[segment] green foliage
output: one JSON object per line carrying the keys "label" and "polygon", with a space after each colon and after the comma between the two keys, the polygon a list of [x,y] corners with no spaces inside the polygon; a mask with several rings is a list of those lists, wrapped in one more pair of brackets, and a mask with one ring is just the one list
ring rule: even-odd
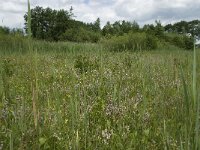
{"label": "green foliage", "polygon": [[190,38],[185,36],[183,37],[184,45],[184,49],[189,50],[191,50],[193,48],[194,42],[193,38]]}
{"label": "green foliage", "polygon": [[108,23],[103,27],[102,32],[103,35],[105,36],[122,35],[126,33],[133,32],[138,32],[139,30],[139,24],[138,26],[137,22],[133,21],[135,22],[131,22],[123,20],[124,21],[117,21],[112,24],[110,22],[106,22]]}
{"label": "green foliage", "polygon": [[18,28],[14,28],[12,29],[8,27],[4,27],[0,26],[0,36],[9,35],[9,34],[13,36],[23,36],[24,34],[22,29]]}
{"label": "green foliage", "polygon": [[96,18],[98,19],[93,23],[95,24],[91,24],[92,30],[95,32],[101,32],[100,18]]}
{"label": "green foliage", "polygon": [[161,23],[161,22],[156,20],[155,23],[155,25],[151,24],[144,25],[143,27],[143,31],[145,31],[148,35],[152,35],[156,37],[160,40],[162,40],[164,37],[164,28]]}
{"label": "green foliage", "polygon": [[69,25],[71,15],[68,11],[64,10],[53,10],[50,8],[43,8],[38,6],[33,9],[31,9],[31,14],[29,15],[25,14],[24,18],[26,23],[25,24],[25,28],[28,33],[28,16],[31,16],[31,24],[32,34],[33,38],[49,40],[59,40],[59,36],[63,33],[65,32]]}
{"label": "green foliage", "polygon": [[43,8],[38,6],[33,9],[31,9],[31,13],[27,14],[25,14],[24,18],[26,23],[25,24],[25,28],[27,33],[28,31],[28,16],[31,16],[31,24],[32,34],[33,38],[41,40],[56,41],[64,40],[78,42],[96,42],[99,40],[100,36],[101,29],[100,26],[100,19],[98,18],[94,23],[88,24],[78,21],[72,19],[73,15],[72,10],[73,12],[73,8],[70,9],[70,11],[62,10],[64,9],[58,10],[54,10],[50,8]]}
{"label": "green foliage", "polygon": [[88,30],[84,28],[80,27],[82,28],[72,28],[65,31],[65,33],[60,36],[60,38],[62,41],[66,41],[81,42],[98,42],[101,36],[100,33],[95,33],[94,31]]}
{"label": "green foliage", "polygon": [[[27,53],[21,54],[18,50],[21,45],[14,45],[14,39],[8,36],[7,40],[11,42],[5,42],[0,48],[0,62],[1,68],[0,79],[5,88],[0,96],[0,135],[2,149],[92,149],[148,149],[158,150],[166,148],[171,149],[195,149],[195,142],[198,150],[199,119],[198,108],[199,95],[198,90],[200,82],[198,77],[200,69],[199,64],[199,50],[195,51],[195,56],[193,76],[191,72],[193,59],[191,51],[183,51],[179,50],[169,51],[151,51],[123,52],[117,53],[103,49],[98,44],[59,42],[31,41],[31,49],[38,49],[37,57],[32,58],[32,53]],[[32,100],[33,94],[31,83],[33,79],[38,83],[37,90],[37,112],[39,133],[35,129],[33,114],[33,104]],[[138,33],[135,35],[126,35],[135,41],[139,36],[141,41],[147,35],[144,33]],[[31,67],[35,62],[37,60],[37,67]],[[196,106],[194,106],[194,100],[192,95],[196,95],[195,100]],[[33,78],[33,72],[37,74],[37,78]],[[180,75],[180,64],[182,67],[182,75]],[[10,53],[1,53],[4,51],[10,51]],[[12,48],[4,44],[13,45]],[[8,96],[12,102],[6,100]],[[26,43],[27,39],[21,37]],[[193,90],[189,89],[193,86]]]}
{"label": "green foliage", "polygon": [[148,35],[147,33],[145,41],[146,47],[148,50],[152,50],[157,48],[158,46],[157,42],[157,38],[151,35]]}
{"label": "green foliage", "polygon": [[0,53],[6,53],[17,52],[21,52],[28,51],[28,43],[27,39],[19,34],[12,34],[10,35],[4,35],[0,36]]}
{"label": "green foliage", "polygon": [[80,55],[76,58],[74,67],[81,73],[83,73],[93,70],[98,70],[99,68],[99,64],[97,58],[94,58],[92,59],[85,56]]}
{"label": "green foliage", "polygon": [[148,35],[145,33],[132,33],[131,31],[131,33],[123,35],[124,36],[115,36],[109,39],[106,39],[102,40],[103,45],[109,50],[117,51],[132,50],[130,51],[141,50],[149,50],[156,49],[157,47],[157,41],[156,37]]}
{"label": "green foliage", "polygon": [[[123,20],[121,21],[117,21],[111,24],[108,20],[106,25],[101,30],[101,22],[99,17],[95,22],[91,23],[86,23],[73,19],[74,15],[73,14],[73,8],[71,7],[69,11],[61,9],[62,10],[54,10],[50,8],[44,8],[38,6],[30,10],[30,6],[28,13],[24,17],[25,21],[25,25],[26,33],[31,28],[33,38],[51,41],[59,41],[64,40],[62,41],[85,42],[98,42],[101,38],[101,34],[106,38],[112,38],[112,36],[122,36],[131,32],[133,33],[144,32],[151,37],[147,37],[148,42],[153,42],[152,40],[155,36],[159,42],[167,39],[167,42],[172,41],[172,43],[178,47],[187,49],[191,49],[191,43],[190,39],[184,37],[183,40],[178,38],[174,38],[173,40],[169,40],[169,38],[164,36],[168,33],[174,33],[178,35],[182,35],[185,36],[188,32],[200,39],[200,28],[199,24],[200,24],[198,20],[194,20],[190,22],[183,21],[173,24],[175,25],[169,24],[165,26],[162,26],[161,22],[156,20],[154,24],[149,24],[145,25],[141,29],[136,21],[131,22]],[[153,45],[147,42],[149,49],[154,49],[156,46],[155,41]],[[32,18],[28,18],[29,15]],[[185,44],[182,47],[181,44]],[[28,3],[30,5],[29,0]]]}
{"label": "green foliage", "polygon": [[10,29],[8,27],[4,27],[0,26],[0,35],[10,34],[8,33],[10,33]]}
{"label": "green foliage", "polygon": [[164,40],[170,43],[171,44],[172,44],[180,48],[186,49],[187,50],[191,50],[193,47],[193,38],[189,38],[189,37],[182,35],[174,34],[170,33],[172,34],[165,34],[165,36]]}
{"label": "green foliage", "polygon": [[187,49],[188,50],[193,48],[193,39],[192,37],[188,37],[187,38],[186,33],[192,33],[192,29],[188,30],[190,29],[186,28],[183,24],[188,25],[187,22],[181,22],[174,25],[174,26],[170,24],[163,27],[160,21],[156,21],[155,23],[156,25],[154,26],[153,24],[149,25],[144,25],[143,30],[149,35],[154,35],[158,39],[160,43],[165,44],[163,43],[167,42],[170,44],[183,49]]}
{"label": "green foliage", "polygon": [[194,36],[200,37],[200,20],[193,20],[191,21],[183,21],[177,22],[173,24],[169,24],[164,27],[166,32],[173,33],[181,34],[186,35],[184,34],[191,33],[193,37]]}
{"label": "green foliage", "polygon": [[7,58],[3,60],[3,64],[2,77],[4,92],[5,99],[8,101],[8,105],[11,105],[11,99],[10,86],[10,82],[9,82],[14,73],[14,67],[13,60],[9,58]]}
{"label": "green foliage", "polygon": [[47,49],[50,53],[63,52],[67,52],[71,51],[75,53],[78,51],[82,51],[93,50],[99,45],[94,44],[94,45],[87,43],[83,44],[68,42],[56,42],[40,41],[32,39],[30,43],[27,38],[23,36],[19,35],[14,35],[16,36],[10,35],[4,35],[0,36],[0,54],[8,54],[12,53],[21,54],[29,53],[29,48],[31,45],[31,48],[38,51],[39,52],[46,52]]}
{"label": "green foliage", "polygon": [[159,38],[159,39],[164,37],[164,29],[161,23],[161,22],[156,20],[155,22],[156,24],[154,32],[156,33],[154,33],[157,38]]}

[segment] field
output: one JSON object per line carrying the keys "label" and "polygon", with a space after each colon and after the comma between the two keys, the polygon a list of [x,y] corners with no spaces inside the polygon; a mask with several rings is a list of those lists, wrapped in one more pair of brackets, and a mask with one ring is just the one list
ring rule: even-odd
{"label": "field", "polygon": [[114,52],[104,49],[101,45],[95,44],[53,43],[32,42],[25,46],[19,44],[20,42],[8,44],[5,41],[0,48],[0,137],[0,149],[21,149],[83,149],[87,150],[102,149],[114,149],[119,150],[130,149],[147,149],[151,150],[170,149],[196,149],[199,145],[199,113],[199,98],[196,93],[200,82],[199,50],[197,50],[197,74],[193,69],[194,62],[193,57],[193,51],[181,50],[182,49],[173,50],[135,51]]}

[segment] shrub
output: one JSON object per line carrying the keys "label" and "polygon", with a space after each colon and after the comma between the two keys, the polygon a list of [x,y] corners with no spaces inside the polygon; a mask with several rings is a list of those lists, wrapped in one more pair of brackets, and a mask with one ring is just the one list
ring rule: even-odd
{"label": "shrub", "polygon": [[60,36],[60,40],[65,41],[81,42],[98,42],[101,36],[100,37],[100,33],[98,33],[82,28],[72,28],[67,30],[66,31],[66,32]]}
{"label": "shrub", "polygon": [[158,47],[156,38],[154,36],[148,35],[146,37],[146,42],[145,40],[146,46],[148,49],[148,50],[155,49]]}
{"label": "shrub", "polygon": [[80,56],[77,57],[75,61],[74,67],[79,70],[80,74],[81,73],[87,72],[92,70],[97,69],[99,68],[99,64],[97,59],[96,58],[92,59],[85,56],[80,55]]}
{"label": "shrub", "polygon": [[10,29],[8,27],[4,27],[0,26],[0,35],[5,35],[10,33]]}
{"label": "shrub", "polygon": [[190,50],[194,49],[193,48],[193,39],[191,38],[187,38],[189,37],[184,36],[183,41],[184,39],[184,48]]}
{"label": "shrub", "polygon": [[180,48],[186,49],[190,49],[189,50],[193,48],[193,42],[192,38],[187,37],[187,36],[176,34],[166,34],[164,39],[165,41],[170,43],[171,44],[176,46]]}
{"label": "shrub", "polygon": [[145,33],[129,33],[122,36],[114,36],[109,39],[105,39],[101,41],[106,48],[110,50],[116,51],[133,50],[133,51],[138,50],[149,50],[156,49],[157,47],[157,42],[156,37],[148,35]]}

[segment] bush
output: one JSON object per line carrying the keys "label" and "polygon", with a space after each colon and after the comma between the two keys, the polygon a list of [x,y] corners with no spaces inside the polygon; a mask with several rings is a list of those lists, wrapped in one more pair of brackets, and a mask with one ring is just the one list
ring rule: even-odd
{"label": "bush", "polygon": [[193,43],[194,45],[193,40],[192,38],[187,38],[189,37],[184,36],[183,41],[184,39],[184,48],[189,50],[193,49]]}
{"label": "bush", "polygon": [[133,50],[133,51],[140,50],[152,50],[157,48],[157,41],[155,37],[153,36],[148,35],[145,33],[129,33],[122,36],[114,36],[109,39],[105,39],[101,41],[103,43],[104,47],[110,50],[116,51]]}
{"label": "bush", "polygon": [[170,43],[171,44],[176,46],[180,48],[186,49],[190,49],[189,50],[193,48],[193,42],[192,38],[187,37],[187,36],[175,34],[166,34],[164,39],[165,41]]}
{"label": "bush", "polygon": [[66,32],[60,36],[60,40],[65,41],[81,42],[98,42],[101,36],[100,37],[100,33],[98,33],[82,28],[72,28],[67,30],[66,31]]}
{"label": "bush", "polygon": [[0,35],[6,35],[10,33],[10,29],[8,27],[4,27],[0,26]]}
{"label": "bush", "polygon": [[96,58],[92,59],[85,56],[80,55],[80,57],[79,55],[75,61],[74,67],[81,73],[84,73],[92,70],[96,70],[94,69],[98,70],[99,66],[98,60]]}
{"label": "bush", "polygon": [[146,42],[145,40],[146,46],[148,49],[148,50],[155,49],[158,47],[157,40],[154,36],[148,35],[146,37]]}

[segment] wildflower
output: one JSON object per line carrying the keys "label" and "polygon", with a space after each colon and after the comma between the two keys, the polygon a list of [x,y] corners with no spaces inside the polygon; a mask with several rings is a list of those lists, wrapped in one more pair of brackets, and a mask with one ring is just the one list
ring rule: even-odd
{"label": "wildflower", "polygon": [[59,136],[61,136],[61,133],[56,134],[58,133],[54,133],[53,136],[54,137],[59,141],[60,141],[63,139]]}
{"label": "wildflower", "polygon": [[102,131],[102,135],[104,143],[107,144],[108,144],[108,140],[110,140],[113,133],[113,130],[110,130],[110,131],[107,129],[106,129]]}

